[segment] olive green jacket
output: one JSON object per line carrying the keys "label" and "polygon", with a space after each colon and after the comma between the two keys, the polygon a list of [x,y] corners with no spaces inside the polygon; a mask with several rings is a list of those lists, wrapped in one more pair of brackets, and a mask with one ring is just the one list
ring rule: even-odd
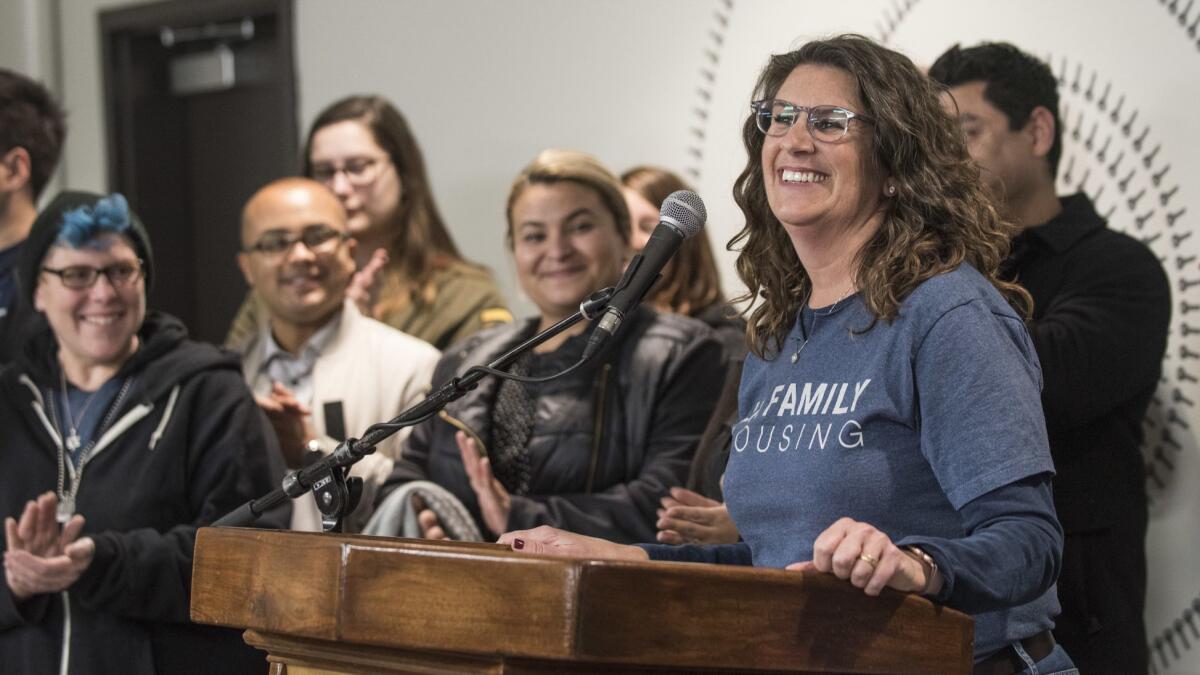
{"label": "olive green jacket", "polygon": [[[380,302],[376,304],[375,318],[405,333],[425,341],[442,351],[488,327],[511,322],[512,316],[498,287],[488,270],[459,262],[436,273],[433,278],[434,297],[427,302],[418,299],[396,310],[388,310],[387,296],[400,292],[399,278],[391,269],[385,270]],[[231,348],[242,343],[257,331],[260,312],[264,311],[251,290],[237,313],[225,341],[226,346]]]}

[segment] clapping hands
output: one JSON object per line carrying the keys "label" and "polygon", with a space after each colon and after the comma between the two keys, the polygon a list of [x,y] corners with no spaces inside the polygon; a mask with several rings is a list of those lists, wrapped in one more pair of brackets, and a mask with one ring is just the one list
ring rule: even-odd
{"label": "clapping hands", "polygon": [[681,487],[670,489],[670,495],[661,499],[662,508],[657,511],[657,541],[668,544],[682,544],[686,543],[715,544],[736,543],[740,536],[724,504]]}
{"label": "clapping hands", "polygon": [[4,567],[7,584],[16,600],[25,600],[39,594],[59,592],[73,585],[91,564],[95,551],[94,541],[89,537],[78,538],[85,521],[81,515],[75,515],[61,528],[56,517],[58,498],[53,492],[47,492],[28,502],[19,520],[9,517],[5,519],[6,551],[4,557]]}

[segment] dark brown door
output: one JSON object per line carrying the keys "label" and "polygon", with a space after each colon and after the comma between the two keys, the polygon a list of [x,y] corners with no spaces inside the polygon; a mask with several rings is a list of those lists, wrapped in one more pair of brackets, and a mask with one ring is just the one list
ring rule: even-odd
{"label": "dark brown door", "polygon": [[296,117],[293,47],[292,0],[173,0],[101,13],[105,84],[110,188],[125,195],[150,232],[156,260],[156,281],[148,299],[150,306],[181,318],[195,338],[220,343],[246,291],[234,258],[239,246],[239,209],[256,189],[273,179],[298,170],[298,131]]}

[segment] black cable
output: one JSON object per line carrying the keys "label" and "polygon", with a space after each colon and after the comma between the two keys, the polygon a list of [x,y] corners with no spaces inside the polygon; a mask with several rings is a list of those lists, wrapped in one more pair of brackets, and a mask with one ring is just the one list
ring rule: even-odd
{"label": "black cable", "polygon": [[546,377],[532,378],[517,375],[497,369],[512,364],[518,356],[559,334],[581,320],[594,318],[603,310],[613,293],[613,289],[607,288],[594,294],[582,303],[578,312],[560,321],[511,349],[487,366],[473,366],[461,377],[453,378],[420,402],[391,420],[375,424],[368,428],[361,439],[346,439],[329,455],[315,463],[285,477],[281,487],[256,500],[252,500],[212,523],[217,526],[251,526],[262,511],[310,490],[313,482],[331,471],[344,470],[374,451],[378,444],[401,429],[421,423],[437,415],[440,410],[475,387],[485,374],[526,383],[543,383],[575,371],[590,359],[586,357],[563,371]]}
{"label": "black cable", "polygon": [[573,365],[562,371],[547,376],[539,377],[535,377],[523,376],[485,366],[473,366],[468,372],[475,371],[501,378],[523,383],[536,384],[545,383],[573,372],[582,366],[590,359],[585,358],[579,360]]}
{"label": "black cable", "polygon": [[400,422],[382,422],[374,424],[367,428],[364,433],[364,437],[375,432],[382,431],[394,432],[404,428],[422,423],[436,416],[439,411],[433,411],[413,420],[407,420]]}

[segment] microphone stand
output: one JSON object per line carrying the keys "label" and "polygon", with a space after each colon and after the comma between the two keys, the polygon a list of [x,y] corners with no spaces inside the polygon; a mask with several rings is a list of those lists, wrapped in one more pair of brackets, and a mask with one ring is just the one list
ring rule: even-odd
{"label": "microphone stand", "polygon": [[[214,522],[213,527],[249,527],[267,511],[311,491],[322,514],[324,531],[340,531],[343,516],[355,508],[361,495],[362,482],[360,478],[348,476],[350,468],[362,458],[375,452],[377,445],[403,428],[415,425],[434,416],[447,405],[474,389],[487,372],[476,366],[467,370],[463,376],[452,378],[420,402],[388,422],[376,424],[368,428],[361,439],[349,438],[339,444],[331,454],[285,477],[281,487],[259,498],[247,502]],[[486,366],[492,370],[500,370],[509,366],[521,355],[584,319],[593,320],[606,308],[615,291],[610,287],[595,293],[582,303],[578,311],[514,347]]]}

